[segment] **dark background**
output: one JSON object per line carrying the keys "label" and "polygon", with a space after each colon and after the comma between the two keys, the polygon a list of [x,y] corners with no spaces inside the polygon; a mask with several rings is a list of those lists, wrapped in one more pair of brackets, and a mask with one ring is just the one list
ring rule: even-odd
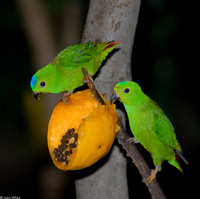
{"label": "dark background", "polygon": [[[145,93],[158,102],[174,125],[177,137],[189,162],[188,166],[183,163],[184,175],[167,163],[163,163],[163,170],[158,174],[157,178],[167,198],[198,198],[199,192],[198,188],[200,176],[198,162],[200,144],[199,83],[199,47],[200,1],[148,0],[142,1],[132,56],[132,70],[133,80],[139,83]],[[30,42],[28,41],[21,14],[18,5],[18,1],[3,1],[0,7],[0,31],[1,35],[0,62],[1,69],[0,78],[0,100],[1,104],[0,125],[0,196],[19,196],[23,198],[54,198],[53,191],[57,193],[56,198],[75,198],[74,177],[74,172],[70,173],[60,171],[54,167],[49,155],[46,140],[47,121],[43,118],[47,116],[43,110],[42,98],[39,102],[33,99],[29,84],[31,77],[36,70]],[[128,157],[128,174],[130,198],[145,198],[150,197],[147,189],[143,183],[137,170]],[[52,22],[58,38],[64,12],[63,7],[67,7],[71,0],[65,1],[40,0],[48,8]],[[82,32],[89,1],[77,1],[77,6],[82,6],[80,28]],[[138,147],[151,167],[153,168],[150,156],[139,144]]]}

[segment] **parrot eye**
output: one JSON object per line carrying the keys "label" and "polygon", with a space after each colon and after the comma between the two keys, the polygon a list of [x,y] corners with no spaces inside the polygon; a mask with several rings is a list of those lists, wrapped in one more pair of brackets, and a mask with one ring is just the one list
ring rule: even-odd
{"label": "parrot eye", "polygon": [[40,83],[40,87],[42,88],[45,87],[46,83],[46,81],[45,83],[44,81]]}
{"label": "parrot eye", "polygon": [[124,89],[124,91],[125,95],[127,92],[128,94],[130,90],[131,89],[128,88]]}

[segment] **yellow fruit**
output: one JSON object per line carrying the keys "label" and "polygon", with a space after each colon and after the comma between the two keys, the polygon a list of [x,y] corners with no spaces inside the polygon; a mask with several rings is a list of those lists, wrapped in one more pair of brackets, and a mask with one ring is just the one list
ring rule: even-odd
{"label": "yellow fruit", "polygon": [[85,168],[90,166],[95,163],[109,152],[115,138],[116,133],[119,129],[119,126],[117,124],[118,120],[118,116],[114,104],[111,104],[102,97],[107,105],[103,105],[97,102],[97,101],[93,96],[89,89],[83,91],[77,92],[73,94],[68,97],[68,101],[69,105],[66,105],[63,100],[58,103],[55,107],[53,111],[49,122],[48,131],[48,146],[51,157],[56,167],[64,171],[69,170],[77,170]]}

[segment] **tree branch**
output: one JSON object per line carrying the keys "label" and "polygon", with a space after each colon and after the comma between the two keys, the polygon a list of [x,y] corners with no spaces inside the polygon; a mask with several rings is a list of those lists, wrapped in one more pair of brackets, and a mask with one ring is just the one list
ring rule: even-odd
{"label": "tree branch", "polygon": [[133,142],[131,143],[126,141],[131,137],[126,133],[123,124],[120,116],[118,124],[120,127],[120,131],[118,131],[116,137],[118,139],[119,145],[120,143],[125,151],[126,149],[127,155],[127,156],[131,158],[133,162],[138,169],[143,179],[143,181],[146,185],[148,188],[152,198],[157,199],[164,199],[166,198],[161,188],[156,179],[151,182],[151,183],[147,185],[146,179],[150,176],[151,172],[149,167],[144,159]]}
{"label": "tree branch", "polygon": [[84,80],[86,84],[87,82],[87,84],[90,89],[90,90],[98,102],[102,104],[103,105],[105,105],[105,102],[104,101],[99,94],[96,89],[93,83],[92,79],[89,75],[86,69],[84,68],[82,68],[83,76],[84,74]]}
{"label": "tree branch", "polygon": [[[122,121],[122,117],[119,117],[119,121],[118,124],[120,127],[120,131],[117,132],[116,137],[117,138],[120,145],[122,145],[123,149],[127,152],[127,156],[131,158],[133,162],[138,169],[143,179],[143,181],[146,185],[148,188],[152,198],[155,199],[164,199],[166,198],[163,192],[156,179],[154,179],[151,183],[147,185],[146,179],[150,176],[151,172],[150,169],[142,156],[133,142],[127,142],[127,141],[130,137],[126,132],[123,125]],[[91,78],[88,74],[87,70],[84,68],[82,68],[83,73],[85,81],[96,99],[97,99],[98,102],[102,104],[106,104],[105,103],[99,94],[94,85]]]}
{"label": "tree branch", "polygon": [[57,51],[55,39],[54,41],[55,34],[54,36],[54,29],[51,22],[47,9],[43,3],[39,0],[16,0],[17,4],[19,8],[20,12],[23,22],[24,30],[25,32],[30,45],[35,63],[33,64],[37,66],[37,70],[42,66],[44,66],[55,56]]}

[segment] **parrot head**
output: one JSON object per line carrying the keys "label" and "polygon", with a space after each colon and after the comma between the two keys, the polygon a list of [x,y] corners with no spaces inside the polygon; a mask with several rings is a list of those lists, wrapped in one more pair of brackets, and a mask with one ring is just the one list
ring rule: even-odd
{"label": "parrot head", "polygon": [[50,64],[45,67],[37,71],[32,77],[30,84],[31,87],[33,92],[33,96],[37,99],[39,99],[39,94],[42,93],[46,93],[50,92],[55,93],[56,88],[55,79],[56,71],[52,65]]}
{"label": "parrot head", "polygon": [[110,102],[112,103],[116,100],[118,100],[122,102],[123,104],[128,105],[133,103],[133,101],[136,102],[144,95],[140,87],[136,82],[130,81],[125,81],[118,83],[114,88],[114,92],[111,97]]}

